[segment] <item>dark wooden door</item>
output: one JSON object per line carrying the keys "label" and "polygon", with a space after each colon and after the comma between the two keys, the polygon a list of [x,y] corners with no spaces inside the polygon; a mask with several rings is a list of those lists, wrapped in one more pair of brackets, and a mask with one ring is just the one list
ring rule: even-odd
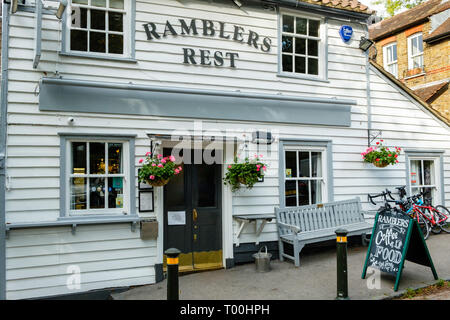
{"label": "dark wooden door", "polygon": [[[221,191],[221,164],[207,164],[203,162],[199,164],[193,164],[183,163],[181,173],[173,178],[164,188],[164,250],[174,247],[181,251],[180,260],[180,271],[187,271],[218,268],[222,267],[222,262]],[[185,215],[185,223],[180,225],[169,224],[168,216],[172,211]],[[170,149],[164,149],[164,155],[170,154]]]}

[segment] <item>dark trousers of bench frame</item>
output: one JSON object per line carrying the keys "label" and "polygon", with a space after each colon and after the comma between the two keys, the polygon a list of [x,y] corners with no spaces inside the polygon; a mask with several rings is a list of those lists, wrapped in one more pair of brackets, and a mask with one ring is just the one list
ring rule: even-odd
{"label": "dark trousers of bench frame", "polygon": [[[335,230],[340,229],[346,229],[348,232],[348,236],[361,235],[363,244],[367,244],[366,236],[372,233],[372,225],[365,221],[361,207],[361,203],[359,197],[354,199],[297,207],[275,208],[275,212],[277,223],[280,261],[284,261],[284,257],[294,261],[296,267],[300,267],[300,252],[306,244],[315,243],[335,239],[336,237]],[[293,256],[286,254],[284,248],[285,243],[293,244]]]}

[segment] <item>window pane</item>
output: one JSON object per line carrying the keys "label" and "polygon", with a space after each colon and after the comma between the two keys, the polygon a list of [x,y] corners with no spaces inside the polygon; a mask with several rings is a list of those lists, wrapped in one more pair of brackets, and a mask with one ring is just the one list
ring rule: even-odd
{"label": "window pane", "polygon": [[300,206],[304,205],[308,205],[310,204],[309,199],[309,189],[310,181],[305,180],[301,180],[299,181],[298,182],[298,205]]}
{"label": "window pane", "polygon": [[421,35],[417,37],[418,46],[418,50],[419,52],[423,52],[423,42],[422,35]]}
{"label": "window pane", "polygon": [[108,52],[111,53],[119,54],[123,54],[123,36],[121,35],[109,34],[108,37]]}
{"label": "window pane", "polygon": [[296,193],[296,181],[286,181],[285,184],[285,198],[286,206],[297,206]]}
{"label": "window pane", "polygon": [[91,143],[89,144],[90,152],[90,158],[89,162],[90,166],[90,173],[93,174],[104,174],[105,172],[105,144],[103,143]]}
{"label": "window pane", "polygon": [[84,142],[72,142],[72,173],[75,174],[85,174],[87,173],[86,166],[87,163],[86,159],[86,143]]}
{"label": "window pane", "polygon": [[299,177],[310,177],[309,157],[309,152],[299,152],[299,171],[300,169]]}
{"label": "window pane", "polygon": [[306,73],[305,61],[305,57],[295,57],[295,72],[298,73]]}
{"label": "window pane", "polygon": [[198,185],[198,192],[197,194],[198,198],[194,200],[194,207],[216,207],[215,173],[216,166],[203,164],[201,165],[196,165],[196,170]]}
{"label": "window pane", "polygon": [[105,208],[105,179],[103,178],[91,178],[89,179],[90,183],[90,200],[89,207],[92,209],[101,209]]}
{"label": "window pane", "polygon": [[106,7],[106,0],[91,0],[91,5],[93,6],[102,7]]}
{"label": "window pane", "polygon": [[118,13],[110,12],[108,16],[109,24],[109,30],[111,31],[115,31],[122,32],[123,30],[123,15],[120,13]]}
{"label": "window pane", "polygon": [[105,53],[106,41],[106,33],[90,32],[90,51],[93,52],[100,52]]}
{"label": "window pane", "polygon": [[123,178],[121,177],[111,177],[113,178],[108,178],[108,208],[123,208]]}
{"label": "window pane", "polygon": [[80,51],[87,51],[87,31],[73,30],[71,30],[70,48],[71,50]]}
{"label": "window pane", "polygon": [[393,60],[391,61],[397,61],[397,45],[393,45],[392,48],[393,56]]}
{"label": "window pane", "polygon": [[423,161],[424,179],[424,185],[434,185],[435,183],[435,172],[434,161],[430,160],[425,160]]}
{"label": "window pane", "polygon": [[315,204],[323,202],[322,201],[322,180],[317,180],[319,181],[311,181],[311,204]]}
{"label": "window pane", "polygon": [[110,0],[109,8],[110,6],[110,8],[119,9],[124,9],[124,1],[122,0]]}
{"label": "window pane", "polygon": [[293,70],[293,61],[292,56],[288,55],[283,55],[282,58],[282,65],[283,71],[292,72]]}
{"label": "window pane", "polygon": [[[164,191],[166,195],[170,195],[170,199],[171,207],[185,207],[185,194],[184,173],[185,171],[184,164],[181,164],[183,170],[179,174],[170,179],[170,182],[164,187]],[[167,154],[164,155],[167,156]]]}
{"label": "window pane", "polygon": [[[424,194],[423,198],[426,199],[432,199],[433,201],[433,188],[422,188],[422,190],[421,190]],[[418,193],[420,192],[419,190]]]}
{"label": "window pane", "polygon": [[322,177],[322,153],[320,152],[311,152],[312,177]]}
{"label": "window pane", "polygon": [[77,4],[81,4],[88,5],[88,0],[72,0],[72,3]]}
{"label": "window pane", "polygon": [[72,11],[71,20],[72,27],[79,28],[87,28],[87,9],[78,7],[74,7]]}
{"label": "window pane", "polygon": [[296,21],[296,32],[297,34],[301,34],[306,35],[307,27],[307,19],[303,18],[298,18],[297,16]]}
{"label": "window pane", "polygon": [[300,54],[306,54],[306,39],[299,38],[295,38],[295,53]]}
{"label": "window pane", "polygon": [[70,181],[70,195],[71,199],[70,204],[70,209],[73,210],[83,210],[87,209],[86,198],[86,185],[87,179],[85,178],[71,178]]}
{"label": "window pane", "polygon": [[316,20],[309,20],[309,35],[311,36],[318,37],[319,35],[319,33],[320,21]]}
{"label": "window pane", "polygon": [[318,64],[318,59],[312,58],[308,58],[308,74],[317,75],[318,75],[319,71]]}
{"label": "window pane", "polygon": [[318,56],[318,41],[316,40],[312,40],[308,39],[308,55],[311,56]]}
{"label": "window pane", "polygon": [[293,51],[293,39],[292,37],[284,36],[282,38],[282,50],[283,52],[287,52],[292,53]]}
{"label": "window pane", "polygon": [[118,174],[122,173],[122,144],[120,143],[109,143],[108,146],[108,173],[113,174]]}
{"label": "window pane", "polygon": [[386,52],[386,58],[387,62],[391,62],[392,60],[392,47],[387,47]]}
{"label": "window pane", "polygon": [[91,29],[104,30],[105,30],[105,11],[97,10],[91,10]]}
{"label": "window pane", "polygon": [[294,31],[294,17],[285,15],[283,15],[283,32],[288,32],[293,33]]}
{"label": "window pane", "polygon": [[285,173],[287,178],[293,178],[297,177],[297,171],[296,152],[294,151],[286,151],[285,154],[286,162]]}
{"label": "window pane", "polygon": [[422,183],[421,161],[419,160],[411,160],[410,165],[410,170],[411,186],[421,185]]}

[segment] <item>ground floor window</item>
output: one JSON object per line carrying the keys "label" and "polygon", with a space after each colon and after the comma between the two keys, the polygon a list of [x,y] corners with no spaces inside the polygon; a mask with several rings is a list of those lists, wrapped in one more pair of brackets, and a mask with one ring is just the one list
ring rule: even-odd
{"label": "ground floor window", "polygon": [[297,146],[286,146],[284,150],[284,190],[285,206],[299,206],[320,203],[324,201],[326,190],[325,186],[326,182],[325,166],[326,160],[326,153],[324,148],[312,148]]}
{"label": "ground floor window", "polygon": [[66,194],[67,198],[66,205],[68,209],[69,215],[92,214],[118,214],[127,212],[128,202],[127,204],[129,185],[129,158],[128,153],[129,147],[128,142],[119,140],[94,140],[75,139],[71,140],[67,140],[66,151]]}
{"label": "ground floor window", "polygon": [[440,179],[439,175],[440,171],[438,158],[411,157],[409,160],[409,164],[410,190],[411,194],[416,194],[422,191],[425,193],[425,197],[433,199],[433,204],[439,204],[440,200]]}

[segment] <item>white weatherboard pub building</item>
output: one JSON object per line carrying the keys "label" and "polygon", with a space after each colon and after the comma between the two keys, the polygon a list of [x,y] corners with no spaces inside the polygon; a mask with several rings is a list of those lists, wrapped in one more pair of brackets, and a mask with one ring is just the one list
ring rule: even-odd
{"label": "white weatherboard pub building", "polygon": [[[157,283],[163,279],[164,250],[174,246],[183,251],[180,260],[182,270],[229,268],[246,260],[264,244],[276,254],[278,237],[274,219],[259,228],[265,219],[241,228],[240,215],[273,215],[274,207],[314,204],[360,197],[364,210],[375,209],[367,203],[367,194],[404,185],[413,193],[420,187],[428,187],[436,204],[450,205],[450,127],[431,108],[367,58],[367,53],[360,48],[360,38],[367,35],[368,8],[356,1],[286,0],[249,1],[149,0],[69,0],[65,1],[11,0],[11,4],[3,3],[1,64],[2,68],[1,104],[0,195],[0,299],[38,298],[81,293],[95,290]],[[170,153],[180,136],[193,138],[191,142],[184,140],[195,152],[183,150],[183,157],[212,150],[219,162],[207,163],[201,158],[194,164],[185,163],[183,172],[164,187],[149,188],[138,183],[139,160],[153,147],[157,153]],[[234,193],[221,181],[234,155],[251,156],[261,154],[268,167],[265,177],[251,189]],[[361,153],[381,138],[385,144],[403,148],[398,164],[381,169],[362,161]],[[349,41],[344,41],[339,34],[344,25],[354,30]]]}

